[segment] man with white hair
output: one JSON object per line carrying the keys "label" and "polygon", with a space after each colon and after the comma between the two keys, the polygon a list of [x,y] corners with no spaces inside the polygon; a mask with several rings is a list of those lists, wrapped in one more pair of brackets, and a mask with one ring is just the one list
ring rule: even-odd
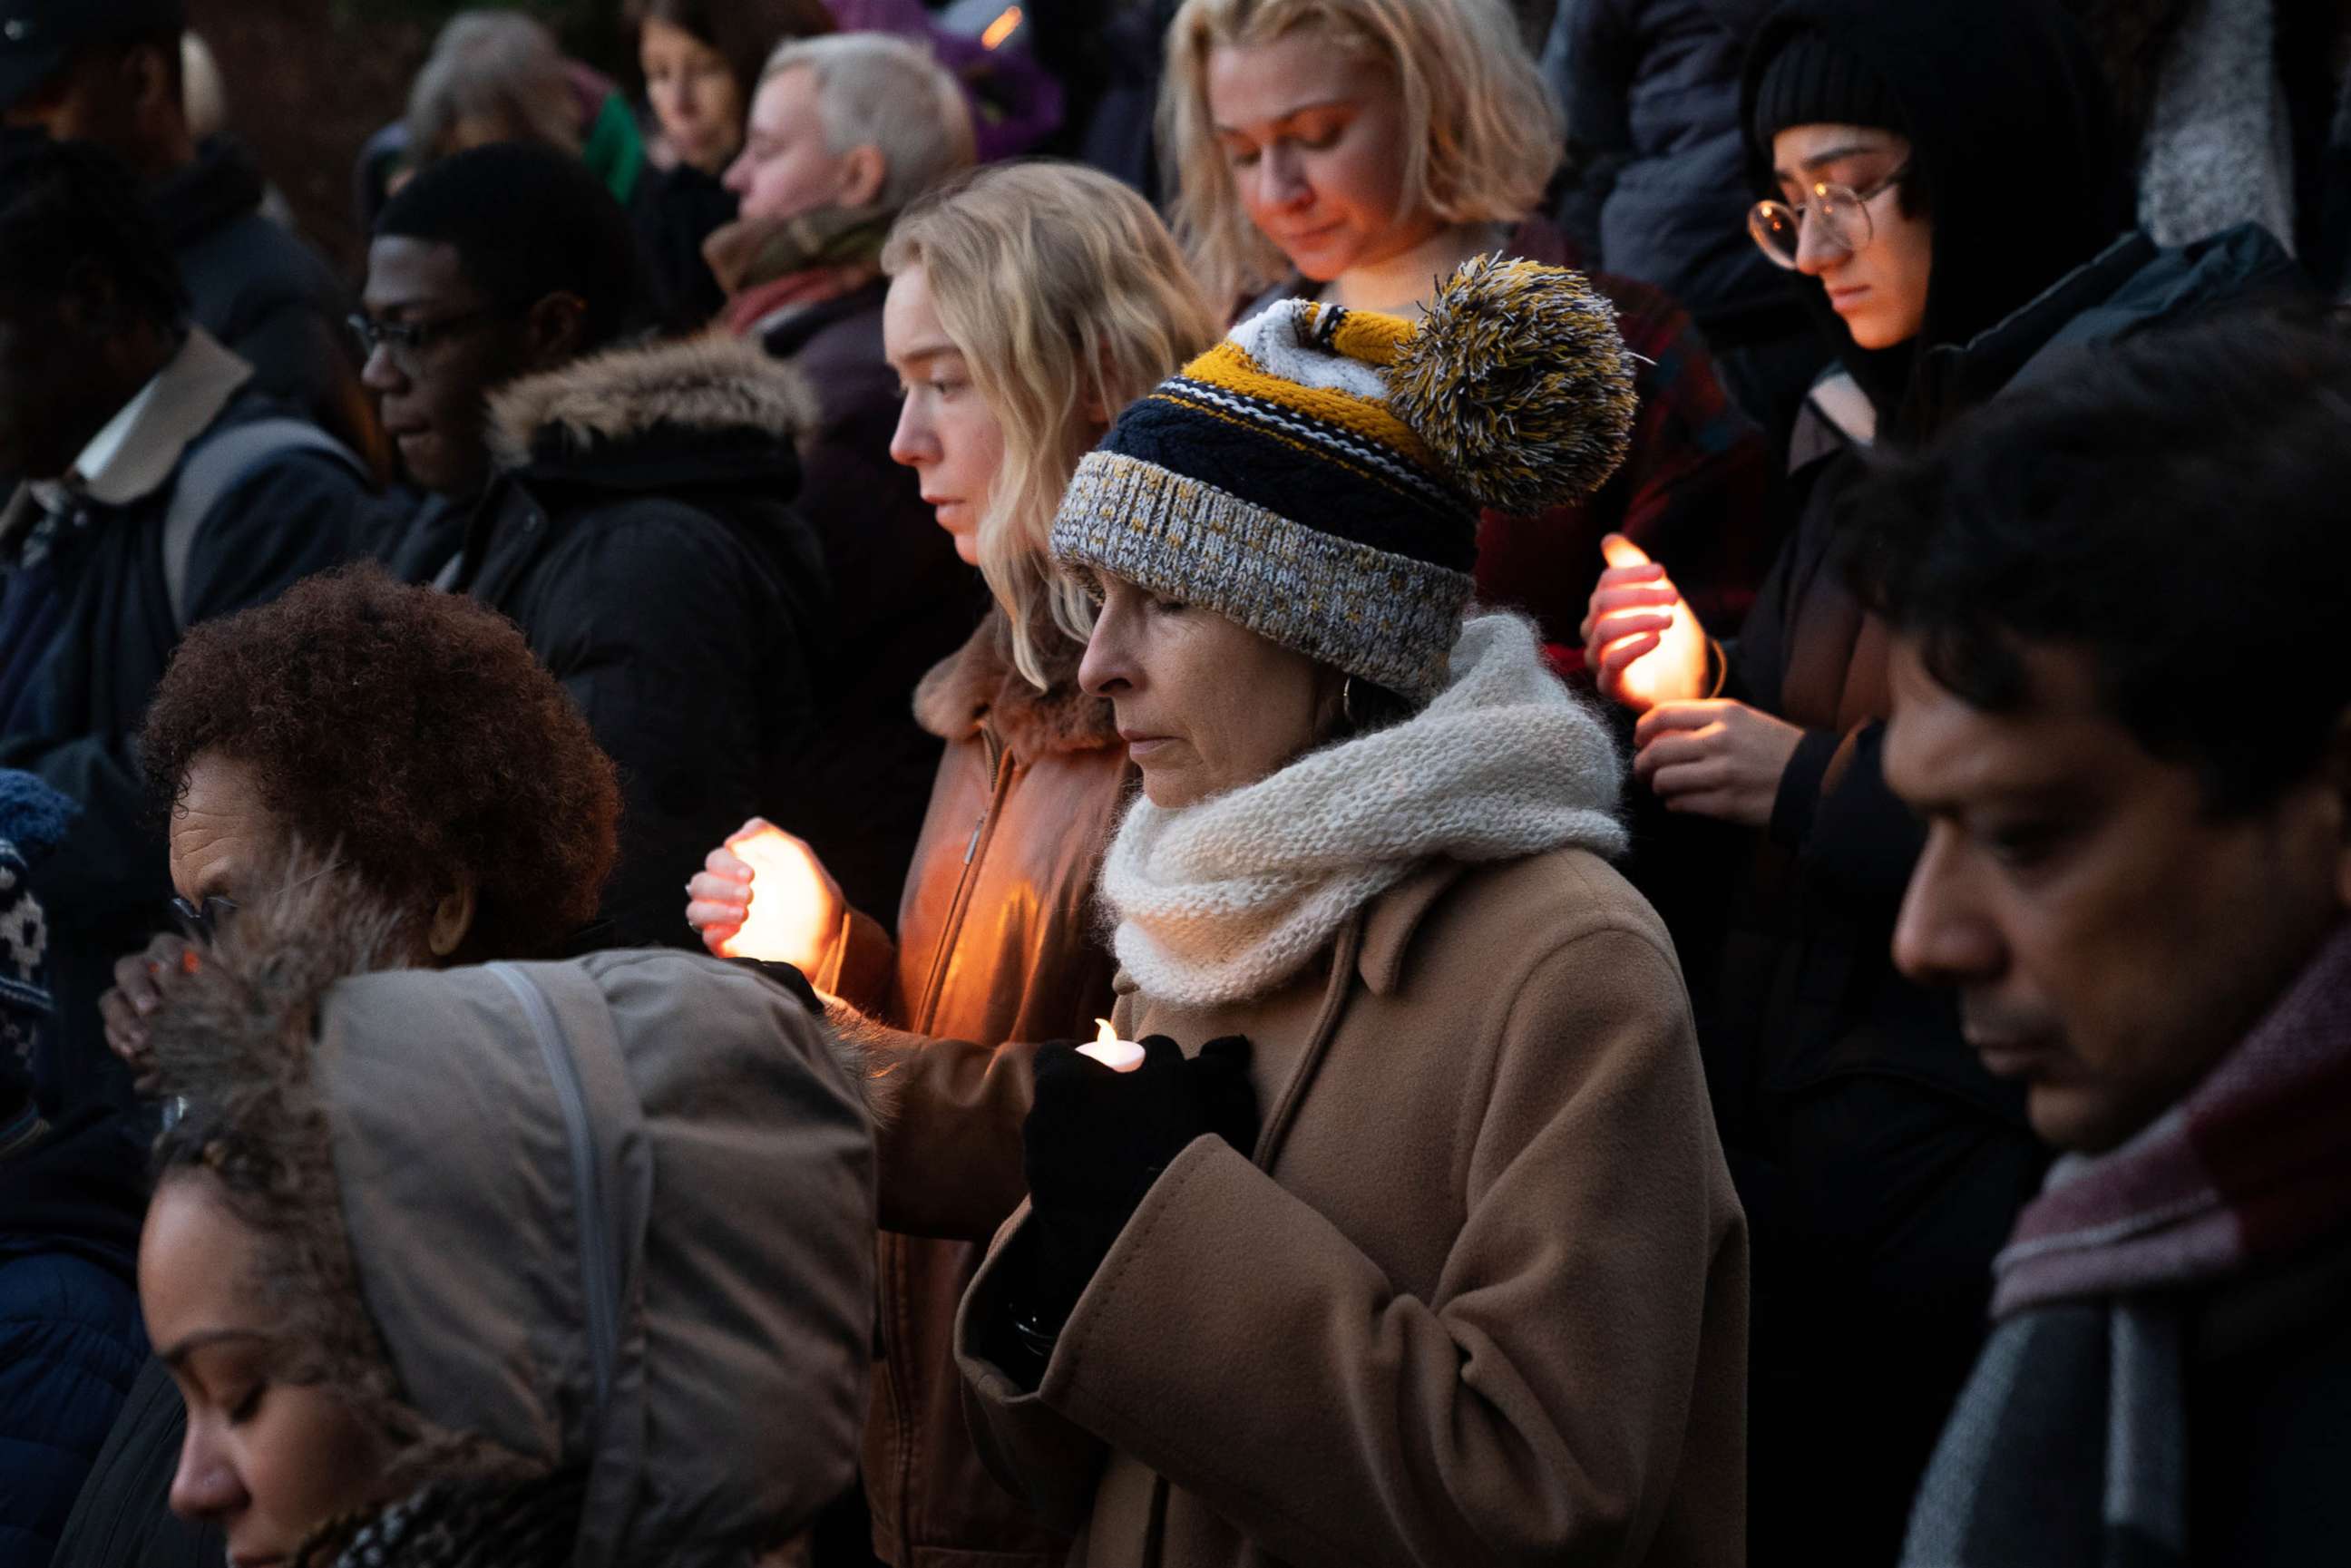
{"label": "man with white hair", "polygon": [[770,57],[751,107],[744,149],[724,181],[741,200],[740,220],[713,234],[705,254],[730,298],[726,325],[799,371],[820,403],[814,438],[801,443],[802,481],[795,507],[820,536],[834,591],[841,665],[819,680],[828,746],[808,761],[807,800],[841,819],[793,826],[826,849],[827,862],[858,908],[894,909],[936,769],[937,744],[913,722],[908,698],[925,673],[956,651],[975,613],[974,583],[920,494],[920,477],[888,455],[898,416],[897,380],[883,356],[882,246],[899,211],[973,162],[973,129],[966,98],[953,77],[918,43],[882,33],[845,33],[789,41]]}

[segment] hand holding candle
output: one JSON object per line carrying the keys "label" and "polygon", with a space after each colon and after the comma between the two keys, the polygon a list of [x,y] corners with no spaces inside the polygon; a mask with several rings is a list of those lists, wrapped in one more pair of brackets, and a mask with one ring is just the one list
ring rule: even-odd
{"label": "hand holding candle", "polygon": [[1142,1045],[1118,1038],[1114,1026],[1106,1019],[1097,1019],[1099,1031],[1097,1040],[1078,1046],[1078,1053],[1097,1061],[1119,1073],[1134,1072],[1143,1064],[1146,1054]]}
{"label": "hand holding candle", "polygon": [[[719,873],[720,856],[713,856],[713,867],[689,885],[697,901],[689,910],[726,906],[743,911],[730,932],[716,918],[701,923],[715,952],[724,956],[788,963],[807,971],[820,967],[841,924],[844,908],[840,891],[807,843],[768,823],[755,820],[727,841],[724,852],[749,871],[748,882]],[[721,899],[718,882],[732,882],[734,899]]]}
{"label": "hand holding candle", "polygon": [[1612,533],[1601,546],[1609,564],[1595,588],[1583,629],[1588,664],[1602,692],[1642,713],[1666,702],[1698,699],[1708,695],[1708,643],[1692,611],[1659,567],[1632,540]]}

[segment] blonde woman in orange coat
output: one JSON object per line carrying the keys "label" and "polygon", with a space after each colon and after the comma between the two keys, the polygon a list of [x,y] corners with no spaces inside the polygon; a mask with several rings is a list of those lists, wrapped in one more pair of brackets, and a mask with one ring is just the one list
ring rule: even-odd
{"label": "blonde woman in orange coat", "polygon": [[[954,1311],[988,1239],[1023,1197],[1020,1131],[1031,1097],[1029,1042],[1088,1034],[1112,1003],[1113,962],[1098,940],[1092,884],[1130,782],[1108,704],[1085,695],[1074,677],[1090,623],[1087,602],[1051,571],[1047,534],[1070,474],[1115,412],[1217,337],[1217,322],[1167,232],[1145,203],[1109,177],[1074,167],[1031,164],[979,170],[909,211],[886,248],[885,347],[907,392],[892,455],[922,476],[924,496],[996,601],[965,649],[934,670],[913,696],[917,717],[946,747],[893,937],[868,912],[853,911],[797,840],[783,842],[803,871],[792,886],[802,932],[772,956],[800,964],[864,1043],[895,1108],[881,1149],[881,1349],[864,1458],[876,1552],[899,1568],[1047,1568],[1067,1545],[985,1475],[964,1428],[950,1343]],[[747,918],[784,890],[754,881],[747,861],[722,846],[691,883],[688,917],[715,952],[735,952]]]}

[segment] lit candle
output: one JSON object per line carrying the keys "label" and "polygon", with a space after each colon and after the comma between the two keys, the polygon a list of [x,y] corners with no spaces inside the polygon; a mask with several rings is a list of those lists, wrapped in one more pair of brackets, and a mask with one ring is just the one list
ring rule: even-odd
{"label": "lit candle", "polygon": [[[1619,687],[1626,706],[1646,712],[1662,701],[1703,695],[1708,653],[1707,639],[1687,601],[1677,597],[1671,612],[1671,624],[1657,634],[1659,644],[1638,656],[1621,673]],[[1606,564],[1617,568],[1651,564],[1651,558],[1631,540],[1612,534],[1602,543]]]}
{"label": "lit candle", "polygon": [[1139,1044],[1118,1038],[1116,1030],[1108,1019],[1098,1019],[1099,1033],[1097,1040],[1078,1047],[1079,1052],[1108,1067],[1115,1072],[1125,1073],[1137,1070],[1145,1059],[1145,1052]]}
{"label": "lit candle", "polygon": [[822,873],[807,847],[771,825],[728,841],[727,849],[753,868],[749,906],[746,920],[722,949],[725,956],[788,963],[808,970],[818,964],[830,934],[825,928]]}

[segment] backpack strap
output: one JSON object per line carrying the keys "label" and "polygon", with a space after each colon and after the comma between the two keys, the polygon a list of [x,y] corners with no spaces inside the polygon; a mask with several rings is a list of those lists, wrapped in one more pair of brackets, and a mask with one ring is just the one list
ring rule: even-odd
{"label": "backpack strap", "polygon": [[187,582],[196,533],[218,503],[266,464],[285,456],[310,452],[337,461],[365,483],[366,466],[348,448],[312,423],[296,417],[273,416],[235,425],[200,439],[181,465],[164,518],[162,544],[164,581],[175,632],[185,631]]}

